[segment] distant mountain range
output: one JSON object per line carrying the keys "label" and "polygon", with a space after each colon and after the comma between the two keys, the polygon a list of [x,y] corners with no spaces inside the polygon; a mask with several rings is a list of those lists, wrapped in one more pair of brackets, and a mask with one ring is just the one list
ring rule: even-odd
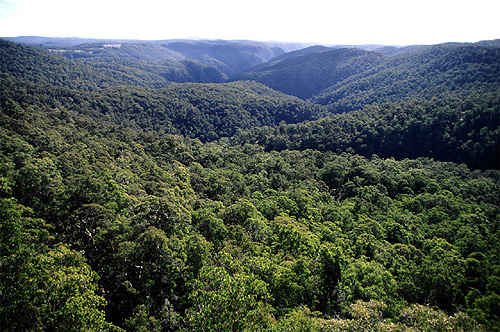
{"label": "distant mountain range", "polygon": [[[311,45],[294,43],[212,40],[168,40],[152,41],[30,37],[3,38],[17,44],[2,44],[2,71],[18,76],[25,72],[16,70],[21,58],[24,64],[32,67],[29,73],[35,81],[87,90],[123,84],[156,88],[166,86],[174,82],[218,83],[230,81],[249,80],[259,82],[275,90],[326,106],[330,112],[337,113],[351,111],[372,103],[405,100],[417,95],[432,96],[438,93],[469,89],[471,85],[486,88],[499,85],[500,79],[500,39],[469,44],[457,43],[407,46],[403,47],[378,45],[342,46]],[[41,59],[39,65],[32,63],[37,57]],[[21,47],[23,43],[36,48]]]}
{"label": "distant mountain range", "polygon": [[[255,65],[266,62],[279,55],[306,47],[308,44],[294,43],[245,41],[207,40],[161,40],[155,41],[66,38],[26,37],[2,38],[2,39],[33,46],[63,55],[68,58],[77,59],[84,61],[96,60],[105,61],[120,59],[123,64],[126,58],[128,65],[134,65],[131,61],[137,60],[150,62],[161,67],[177,67],[181,61],[195,62],[216,68],[226,78],[234,75]],[[182,77],[175,81],[187,80],[192,81],[196,78]],[[217,77],[211,81],[219,81]]]}
{"label": "distant mountain range", "polygon": [[159,75],[168,81],[177,82],[220,82],[226,80],[233,79],[243,72],[258,70],[287,59],[314,54],[341,48],[356,48],[381,53],[385,55],[393,55],[406,52],[422,46],[403,47],[378,45],[339,45],[331,46],[300,43],[266,42],[239,40],[196,40],[182,39],[149,41],[145,40],[71,38],[40,37],[34,36],[23,36],[19,37],[0,37],[1,39],[28,45],[86,63],[104,63],[108,66],[135,68]]}

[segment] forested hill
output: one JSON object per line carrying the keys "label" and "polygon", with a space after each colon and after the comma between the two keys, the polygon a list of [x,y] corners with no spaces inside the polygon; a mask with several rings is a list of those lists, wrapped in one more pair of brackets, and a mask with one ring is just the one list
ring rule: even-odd
{"label": "forested hill", "polygon": [[172,82],[222,82],[227,77],[214,68],[195,61],[171,58],[155,61],[149,61],[142,59],[137,59],[129,54],[135,52],[146,53],[152,49],[145,46],[139,47],[128,47],[128,51],[117,55],[110,52],[112,56],[93,57],[84,61],[79,61],[72,56],[71,59],[61,56],[61,53],[74,53],[79,56],[87,52],[92,54],[96,51],[114,47],[101,45],[92,45],[80,46],[75,49],[62,51],[57,54],[33,47],[0,40],[1,71],[19,79],[30,81],[39,84],[47,84],[88,91],[119,85],[139,86],[156,88],[165,86]]}
{"label": "forested hill", "polygon": [[110,40],[67,38],[17,37],[7,39],[12,41],[29,45],[58,54],[70,59],[74,59],[80,62],[103,63],[107,66],[135,68],[159,75],[170,81],[179,82],[218,82],[253,66],[267,61],[282,54],[306,47],[306,45],[299,43],[242,41],[208,40],[167,40],[151,41],[129,40]]}
{"label": "forested hill", "polygon": [[325,105],[333,112],[346,112],[359,109],[366,105],[373,103],[393,102],[409,100],[413,98],[430,98],[451,92],[465,92],[474,90],[489,91],[497,89],[500,84],[500,48],[492,47],[469,46],[458,44],[443,44],[429,47],[390,58],[379,66],[363,73],[349,78],[323,91],[312,98],[313,101]]}
{"label": "forested hill", "polygon": [[67,88],[88,91],[112,86],[121,85],[159,86],[166,85],[167,81],[159,76],[144,71],[123,67],[119,68],[107,66],[104,64],[94,66],[87,64],[77,62],[33,47],[0,40],[0,53],[1,57],[0,68],[3,78],[10,77],[42,85],[62,86]]}
{"label": "forested hill", "polygon": [[377,155],[384,158],[393,157],[400,159],[408,158],[429,157],[444,161],[452,161],[465,164],[474,169],[500,169],[500,88],[487,92],[473,91],[469,94],[448,94],[430,100],[420,99],[399,103],[372,104],[359,111],[354,111],[310,122],[295,124],[282,124],[276,128],[261,127],[239,132],[233,139],[236,144],[256,142],[267,150],[300,150],[311,149],[325,151],[344,151],[349,150],[365,156]]}
{"label": "forested hill", "polygon": [[204,142],[234,135],[238,130],[262,126],[274,126],[281,122],[294,123],[317,119],[322,107],[276,91],[255,82],[238,82],[219,84],[202,84],[196,83],[172,84],[162,89],[152,89],[130,86],[111,87],[106,89],[87,92],[59,87],[50,87],[27,83],[21,83],[6,79],[0,85],[2,89],[1,93],[3,100],[10,100],[23,105],[44,109],[56,107],[65,110],[73,110],[101,121],[129,126],[136,129],[169,133],[199,139]]}
{"label": "forested hill", "polygon": [[267,61],[288,51],[304,47],[300,44],[280,43],[259,43],[247,41],[175,41],[162,45],[166,48],[177,52],[181,54],[186,58],[196,60],[207,65],[213,66],[229,77],[234,75],[253,66]]}
{"label": "forested hill", "polygon": [[274,89],[306,99],[310,97],[313,102],[328,106],[329,111],[337,113],[360,109],[372,103],[394,102],[407,100],[417,97],[433,98],[436,94],[474,89],[495,89],[500,83],[500,48],[478,46],[483,44],[443,44],[431,46],[411,47],[401,50],[396,56],[388,56],[376,51],[363,51],[359,49],[340,49],[326,50],[322,48],[315,48],[309,52],[297,51],[298,56],[285,56],[262,65],[253,70],[238,75],[233,79],[246,79],[259,81]]}
{"label": "forested hill", "polygon": [[[315,47],[281,55],[262,66],[261,74],[301,91],[297,82],[302,81],[308,94],[324,88],[306,101],[252,81],[199,83],[227,76],[213,66],[216,51],[209,42],[210,64],[187,58],[187,45],[165,51],[164,42],[116,46],[115,41],[94,44],[71,39],[35,48],[0,40],[0,330],[7,332],[30,331],[260,331],[473,332],[500,331],[500,172],[499,168],[500,100],[496,41],[472,45],[453,44],[374,51]],[[243,66],[231,60],[234,53],[223,51],[227,65]]]}
{"label": "forested hill", "polygon": [[358,49],[353,49],[345,48],[319,52],[306,53],[305,55],[290,57],[286,57],[282,60],[265,67],[255,72],[248,72],[240,74],[233,79],[237,80],[240,79],[255,80],[260,82],[279,91],[306,99],[329,87],[354,75],[370,69],[380,64],[383,60],[383,56],[378,53],[365,51]]}

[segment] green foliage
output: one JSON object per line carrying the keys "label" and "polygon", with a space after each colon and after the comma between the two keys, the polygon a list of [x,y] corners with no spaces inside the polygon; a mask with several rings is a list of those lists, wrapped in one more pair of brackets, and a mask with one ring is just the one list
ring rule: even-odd
{"label": "green foliage", "polygon": [[291,332],[298,331],[311,332],[322,331],[322,325],[320,321],[316,318],[317,313],[313,313],[306,307],[301,307],[296,309],[295,309],[280,320],[274,325],[272,327],[269,331],[287,331]]}
{"label": "green foliage", "polygon": [[498,137],[500,132],[499,121],[500,117],[498,84],[491,92],[472,90],[462,93],[445,94],[439,98],[433,98],[429,100],[416,98],[412,101],[401,103],[370,104],[361,110],[320,119],[316,121],[294,124],[283,124],[275,128],[256,128],[238,133],[233,139],[235,143],[241,144],[257,142],[267,150],[310,149],[339,152],[350,151],[369,157],[373,154],[386,158],[393,157],[397,159],[427,157],[438,160],[465,163],[471,168],[484,169],[499,169]]}
{"label": "green foliage", "polygon": [[192,308],[188,311],[186,319],[187,330],[197,331],[201,330],[218,331],[250,331],[263,330],[273,322],[271,307],[268,303],[271,299],[265,282],[253,275],[245,273],[231,257],[226,255],[220,258],[222,266],[207,266],[202,269],[199,277],[193,284],[193,291],[189,296],[193,303]]}
{"label": "green foliage", "polygon": [[62,331],[109,331],[113,329],[112,325],[106,322],[102,309],[107,302],[98,293],[97,276],[81,255],[62,244],[50,245],[51,239],[43,220],[31,219],[29,209],[17,204],[14,199],[1,199],[0,204],[0,216],[2,223],[0,230],[2,242],[0,257],[0,315],[2,330],[6,331],[35,330]]}
{"label": "green foliage", "polygon": [[[394,302],[398,300],[397,293],[397,285],[396,281],[390,272],[385,269],[381,264],[373,261],[366,261],[363,257],[350,263],[343,272],[340,289],[346,296],[346,304],[350,305],[356,300],[375,300],[383,302]],[[394,306],[394,303],[389,304]]]}
{"label": "green foliage", "polygon": [[498,74],[500,69],[499,63],[500,49],[496,47],[480,47],[476,45],[443,44],[419,48],[412,52],[408,52],[392,57],[388,57],[378,66],[373,66],[358,75],[353,75],[321,92],[311,99],[315,102],[327,106],[331,112],[347,112],[361,109],[365,106],[374,103],[398,102],[410,100],[416,97],[425,98],[439,97],[451,92],[461,92],[477,90],[482,91],[489,91],[497,89],[499,84]]}
{"label": "green foliage", "polygon": [[0,40],[0,54],[3,60],[0,66],[0,71],[4,80],[6,74],[12,77],[20,80],[33,82],[44,85],[62,86],[74,89],[79,89],[87,91],[113,86],[125,84],[145,86],[164,86],[168,82],[160,76],[140,70],[131,70],[132,68],[101,65],[84,64],[80,62],[72,61],[57,55],[42,51],[33,47],[22,45]]}
{"label": "green foliage", "polygon": [[[91,117],[93,121],[88,124],[89,129],[97,123],[110,122],[119,125],[139,129],[177,134],[206,141],[212,141],[222,137],[232,136],[240,129],[266,125],[276,125],[281,122],[296,123],[317,118],[321,107],[275,91],[255,82],[236,82],[221,84],[197,84],[193,83],[173,84],[161,89],[152,89],[130,86],[110,87],[106,89],[89,92],[70,90],[64,87],[42,87],[26,82],[19,81],[7,74],[10,79],[0,81],[6,100],[37,108],[41,111],[57,113],[57,117],[64,123],[72,110]],[[57,131],[52,131],[51,136],[58,135]],[[21,114],[9,114],[18,118]]]}
{"label": "green foliage", "polygon": [[[284,58],[280,61],[274,61],[262,66],[258,70],[247,72],[237,75],[235,79],[242,80],[254,80],[262,83],[276,90],[305,99],[309,98],[315,95],[319,92],[357,74],[362,73],[378,65],[384,61],[383,57],[377,53],[364,51],[360,49],[340,48],[341,49],[325,50],[319,53],[314,52],[300,56]],[[303,50],[297,52],[303,54]]]}
{"label": "green foliage", "polygon": [[[79,87],[79,81],[65,87],[42,86],[29,77],[40,75],[36,50],[22,48],[16,52],[33,54],[34,59],[15,65],[26,72],[19,77],[4,69],[0,98],[0,322],[2,330],[97,331],[124,329],[128,331],[262,331],[499,331],[500,175],[497,168],[498,89],[471,89],[433,99],[371,105],[360,111],[307,122],[319,116],[319,106],[292,98],[250,81],[221,84],[177,84],[159,89],[124,86],[89,92],[67,89]],[[443,73],[457,67],[446,52],[455,52],[451,46],[433,54]],[[480,56],[467,48],[457,64],[471,63]],[[66,61],[51,63],[57,71],[73,66]],[[416,61],[418,52],[391,61]],[[487,65],[493,51],[486,50],[480,66]],[[15,44],[2,45],[14,54]],[[139,55],[140,49],[130,49],[130,55]],[[341,51],[353,55],[367,52]],[[57,61],[45,54],[47,61]]]}
{"label": "green foliage", "polygon": [[385,331],[389,332],[398,331],[420,331],[424,332],[439,331],[463,331],[461,332],[485,331],[483,327],[474,322],[470,317],[462,313],[458,313],[452,316],[448,316],[444,313],[422,305],[415,305],[404,310],[401,315],[401,321],[396,323],[383,319],[382,313],[386,306],[383,302],[372,300],[368,302],[359,301],[351,305],[349,309],[352,319],[345,320],[341,319],[328,320],[322,323],[323,330],[332,331]]}

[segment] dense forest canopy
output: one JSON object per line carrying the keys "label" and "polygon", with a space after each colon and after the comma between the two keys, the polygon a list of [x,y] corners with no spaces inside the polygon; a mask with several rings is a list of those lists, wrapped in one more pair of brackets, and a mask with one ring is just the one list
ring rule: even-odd
{"label": "dense forest canopy", "polygon": [[0,328],[6,331],[500,331],[500,50],[498,41],[399,48],[389,47],[352,48],[227,41],[174,41],[140,42],[26,38],[37,47],[0,40]]}

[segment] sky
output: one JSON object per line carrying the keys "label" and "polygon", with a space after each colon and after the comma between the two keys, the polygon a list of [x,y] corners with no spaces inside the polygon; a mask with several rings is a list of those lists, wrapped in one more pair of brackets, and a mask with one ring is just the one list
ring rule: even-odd
{"label": "sky", "polygon": [[432,44],[447,42],[472,42],[500,38],[500,0],[337,0],[305,0],[300,1],[264,0],[162,0],[0,0],[0,37],[32,36],[154,40],[184,38],[273,41],[314,43],[330,45],[341,44],[355,45],[368,44],[399,45]]}

